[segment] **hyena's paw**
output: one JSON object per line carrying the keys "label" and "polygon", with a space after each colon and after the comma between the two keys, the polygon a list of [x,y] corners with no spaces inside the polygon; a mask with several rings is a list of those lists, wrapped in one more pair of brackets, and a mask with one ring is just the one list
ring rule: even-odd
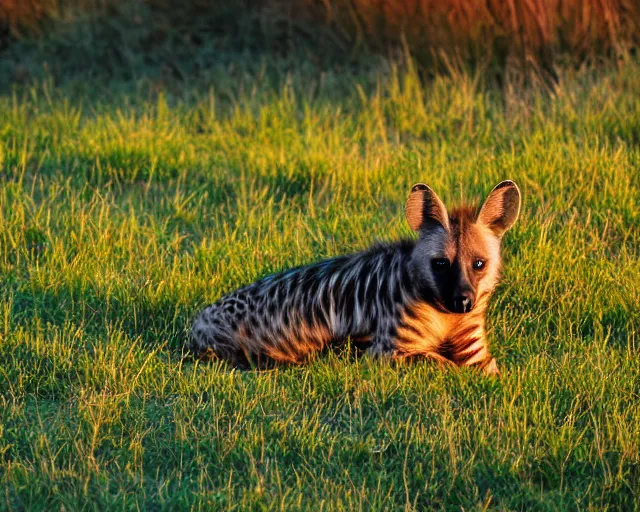
{"label": "hyena's paw", "polygon": [[436,364],[441,368],[453,368],[457,365],[450,360],[445,358],[436,352],[428,352],[408,353],[399,351],[396,349],[382,350],[378,347],[372,346],[365,352],[372,357],[384,359],[395,364],[410,364],[422,361],[427,361]]}
{"label": "hyena's paw", "polygon": [[408,362],[413,362],[426,361],[435,364],[442,369],[452,369],[458,366],[451,360],[434,351],[429,351],[425,352],[402,354],[398,355],[397,359],[401,359]]}
{"label": "hyena's paw", "polygon": [[497,362],[495,358],[492,358],[490,362],[485,366],[483,370],[485,374],[492,376],[500,376],[501,374],[498,367]]}

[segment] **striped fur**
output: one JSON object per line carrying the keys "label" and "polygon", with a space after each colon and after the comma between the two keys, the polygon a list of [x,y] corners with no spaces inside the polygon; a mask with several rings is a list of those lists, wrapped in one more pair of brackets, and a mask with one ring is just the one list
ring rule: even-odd
{"label": "striped fur", "polygon": [[[348,338],[366,344],[369,354],[397,358],[424,357],[459,366],[478,366],[490,373],[497,373],[497,366],[490,353],[484,331],[485,313],[489,298],[498,281],[500,266],[500,236],[514,223],[519,207],[519,191],[516,202],[511,193],[518,188],[511,182],[502,182],[491,194],[480,211],[466,207],[447,213],[438,197],[425,185],[415,185],[407,203],[407,217],[410,224],[419,234],[419,239],[375,246],[365,252],[334,258],[269,276],[233,292],[201,311],[193,324],[190,348],[196,356],[222,358],[237,366],[262,365],[272,362],[301,363],[311,354]],[[460,293],[474,302],[469,312],[461,313],[451,306]],[[447,260],[445,271],[436,270],[435,260]],[[472,267],[479,257],[486,263],[481,271]]]}

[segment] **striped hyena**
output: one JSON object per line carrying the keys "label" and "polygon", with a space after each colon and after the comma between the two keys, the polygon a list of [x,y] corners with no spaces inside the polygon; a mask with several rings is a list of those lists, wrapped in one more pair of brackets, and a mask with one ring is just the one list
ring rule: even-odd
{"label": "striped hyena", "polygon": [[193,324],[190,349],[197,356],[222,358],[240,366],[271,361],[295,363],[304,361],[308,355],[333,343],[347,338],[364,343],[370,354],[401,358],[418,356],[462,366],[476,365],[489,373],[498,373],[496,362],[490,354],[484,330],[486,305],[499,279],[501,237],[516,221],[520,208],[520,191],[513,181],[503,181],[494,188],[480,209],[466,206],[454,209],[449,213],[434,191],[422,183],[413,187],[406,203],[406,218],[411,228],[419,234],[417,239],[375,246],[363,252],[334,258],[269,276],[233,292],[201,311]]}

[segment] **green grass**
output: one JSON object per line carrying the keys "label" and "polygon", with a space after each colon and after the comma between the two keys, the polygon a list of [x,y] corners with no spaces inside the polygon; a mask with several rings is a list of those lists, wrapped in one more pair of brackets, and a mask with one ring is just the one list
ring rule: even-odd
{"label": "green grass", "polygon": [[[358,510],[439,508],[473,510],[639,509],[640,497],[640,62],[615,70],[564,72],[555,94],[476,86],[471,77],[440,78],[421,86],[412,70],[314,73],[296,70],[274,77],[239,67],[216,74],[211,90],[195,84],[171,91],[146,83],[72,81],[59,87],[49,83],[2,93],[0,103],[0,509],[255,509]],[[263,372],[240,372],[181,358],[192,315],[225,292],[277,270],[362,248],[375,241],[410,235],[402,214],[408,189],[415,181],[427,181],[448,204],[480,198],[506,177],[517,181],[525,197],[521,218],[504,240],[505,273],[490,310],[490,341],[504,373],[498,381],[471,371],[444,371],[426,363],[396,366],[327,352],[308,365]]]}

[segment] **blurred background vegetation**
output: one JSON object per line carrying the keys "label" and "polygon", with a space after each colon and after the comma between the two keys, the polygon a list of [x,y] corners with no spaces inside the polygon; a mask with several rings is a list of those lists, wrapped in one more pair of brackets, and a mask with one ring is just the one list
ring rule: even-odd
{"label": "blurred background vegetation", "polygon": [[548,83],[556,82],[558,66],[579,66],[603,60],[620,60],[634,52],[640,38],[640,2],[636,0],[217,0],[1,0],[0,5],[0,47],[2,84],[29,81],[44,74],[60,77],[89,72],[104,74],[153,74],[179,80],[200,76],[216,64],[233,61],[239,51],[255,56],[267,52],[285,57],[297,56],[317,66],[350,66],[370,56],[402,57],[409,53],[420,65],[422,73],[431,74],[461,69],[477,69],[501,82],[505,76],[517,74],[537,77]]}

